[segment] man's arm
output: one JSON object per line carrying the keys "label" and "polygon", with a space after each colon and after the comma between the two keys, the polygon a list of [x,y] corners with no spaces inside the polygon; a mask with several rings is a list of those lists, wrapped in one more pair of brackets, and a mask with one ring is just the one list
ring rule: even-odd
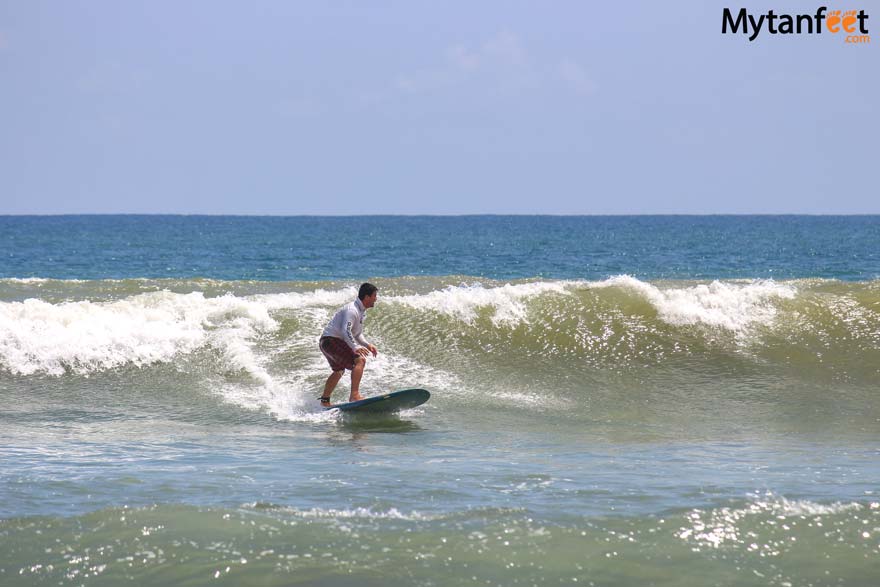
{"label": "man's arm", "polygon": [[353,333],[353,327],[356,320],[360,320],[359,314],[354,310],[349,310],[346,314],[344,332],[346,343],[357,353],[367,357],[367,353],[372,353],[375,357],[377,354],[377,349],[363,337],[363,333],[359,333],[356,337]]}
{"label": "man's arm", "polygon": [[[360,342],[354,335],[352,330],[355,322],[359,317],[354,310],[348,310],[344,318],[344,341],[356,352],[360,346],[364,346]],[[357,337],[362,339],[362,336]]]}
{"label": "man's arm", "polygon": [[[363,335],[363,332],[359,332],[355,338],[355,339],[361,346],[361,348],[365,349],[375,357],[377,355],[377,351],[376,347],[369,342]],[[364,356],[368,356],[364,353],[355,348],[355,350]]]}

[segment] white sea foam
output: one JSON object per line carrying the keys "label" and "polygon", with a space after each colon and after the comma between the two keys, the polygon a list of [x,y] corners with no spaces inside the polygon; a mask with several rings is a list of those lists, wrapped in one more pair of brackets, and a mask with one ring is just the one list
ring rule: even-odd
{"label": "white sea foam", "polygon": [[[319,289],[312,292],[253,295],[245,299],[250,303],[257,304],[268,312],[293,312],[302,325],[301,330],[314,334],[309,336],[290,336],[279,348],[256,350],[255,341],[249,337],[231,337],[227,339],[227,356],[238,361],[253,378],[255,383],[220,381],[211,386],[224,401],[253,411],[267,411],[280,420],[307,422],[324,422],[338,419],[338,415],[322,410],[315,400],[329,372],[325,359],[317,350],[316,340],[332,314],[339,306],[353,298],[357,292],[353,287],[334,290]],[[305,358],[293,369],[270,374],[268,366],[274,354],[285,355],[294,354]]]}
{"label": "white sea foam", "polygon": [[[361,507],[348,509],[320,508],[302,509],[282,506],[279,510],[297,518],[312,519],[324,519],[336,521],[357,519],[368,520],[388,520],[415,521],[430,521],[438,517],[415,511],[404,513],[395,508],[381,511]],[[250,509],[257,509],[258,503],[244,505]]]}
{"label": "white sea foam", "polygon": [[[4,283],[23,284],[42,284],[51,281],[50,279],[46,278],[35,277],[21,278],[9,277],[11,278],[0,278],[0,284]],[[81,283],[81,280],[67,280],[67,282],[72,283]]]}
{"label": "white sea foam", "polygon": [[179,352],[187,352],[206,344],[208,324],[226,319],[234,325],[236,316],[255,323],[272,324],[267,315],[234,299],[220,298],[208,301],[199,293],[183,295],[159,292],[141,295],[111,303],[97,303],[87,301],[53,304],[34,299],[18,302],[0,304],[0,360],[3,366],[14,373],[26,375],[41,372],[60,376],[67,370],[83,374],[117,367],[125,364],[144,365],[168,360]]}
{"label": "white sea foam", "polygon": [[266,294],[254,295],[249,298],[262,304],[269,310],[276,310],[281,309],[294,310],[316,308],[321,308],[325,310],[329,307],[336,309],[343,304],[351,301],[356,297],[357,289],[353,287],[348,287],[337,290],[330,290],[320,289],[304,293],[294,292],[275,294]]}
{"label": "white sea foam", "polygon": [[533,283],[511,284],[495,287],[485,287],[481,284],[455,286],[451,286],[425,294],[419,295],[398,296],[386,299],[386,302],[397,303],[419,309],[427,308],[469,322],[475,319],[480,308],[492,308],[494,312],[492,319],[496,325],[513,324],[526,321],[527,317],[526,301],[531,298],[549,293],[568,295],[578,282],[551,281]]}
{"label": "white sea foam", "polygon": [[[87,375],[129,366],[144,366],[171,362],[206,347],[222,356],[223,373],[206,374],[211,388],[226,401],[250,409],[268,411],[280,419],[305,421],[338,419],[338,415],[321,410],[315,398],[330,371],[314,343],[335,309],[355,296],[355,288],[236,297],[232,294],[211,298],[199,292],[183,294],[166,291],[138,294],[121,300],[51,303],[36,299],[0,303],[0,368],[18,375],[46,374],[56,376],[68,373]],[[370,391],[410,387],[455,387],[455,377],[402,356],[383,353],[372,359],[361,390],[368,396]],[[281,341],[266,343],[267,337],[277,331],[286,316],[297,320],[297,332]],[[293,369],[279,369],[272,363],[279,355],[304,357]],[[337,399],[347,394],[348,377],[337,390]],[[247,377],[227,376],[239,370]],[[374,337],[378,346],[383,349],[382,340]]]}
{"label": "white sea foam", "polygon": [[768,280],[742,283],[715,281],[690,287],[663,289],[630,276],[623,275],[588,285],[592,288],[618,287],[636,292],[655,307],[661,320],[676,326],[699,324],[722,328],[742,334],[755,325],[772,321],[778,312],[773,301],[794,298],[796,294],[795,287]]}
{"label": "white sea foam", "polygon": [[[227,400],[247,408],[267,410],[280,420],[291,421],[326,421],[339,419],[340,413],[321,410],[316,398],[330,372],[325,359],[315,352],[308,362],[299,365],[296,370],[276,379],[273,384],[255,388],[244,388],[240,386],[226,386],[221,393]],[[461,384],[454,375],[421,364],[409,358],[380,352],[377,358],[370,357],[361,388],[362,394],[366,396],[374,395],[375,390],[387,391],[415,387],[427,387],[433,390],[450,390],[460,388]],[[348,373],[336,388],[333,401],[346,401],[350,387]],[[382,348],[381,339],[375,339],[376,345]]]}
{"label": "white sea foam", "polygon": [[[215,388],[226,401],[248,409],[268,411],[280,420],[314,422],[337,420],[340,414],[322,410],[316,400],[330,371],[326,361],[317,349],[316,339],[338,307],[354,298],[357,289],[346,288],[336,291],[318,290],[305,294],[292,293],[261,295],[250,298],[273,311],[294,311],[303,331],[313,333],[313,336],[291,336],[275,353],[303,357],[295,369],[269,377],[256,386],[237,383],[221,383]],[[378,357],[368,359],[369,367],[362,384],[362,394],[371,396],[371,390],[387,390],[419,386],[436,388],[454,386],[456,381],[452,375],[424,366],[409,358],[380,352]],[[337,387],[333,400],[346,401],[350,383],[347,374]],[[384,348],[381,338],[370,336],[379,349]],[[255,357],[264,361],[266,357]]]}
{"label": "white sea foam", "polygon": [[16,374],[27,375],[38,373],[61,375],[67,371],[84,374],[113,369],[125,365],[142,366],[170,361],[177,356],[209,345],[223,352],[231,365],[249,372],[260,380],[268,381],[268,375],[255,356],[251,340],[260,333],[275,330],[278,325],[269,312],[281,308],[295,309],[334,303],[351,295],[351,291],[331,292],[319,290],[313,292],[244,297],[229,295],[207,299],[201,292],[181,294],[166,291],[146,293],[111,302],[80,301],[54,304],[35,299],[18,302],[0,303],[0,366]]}

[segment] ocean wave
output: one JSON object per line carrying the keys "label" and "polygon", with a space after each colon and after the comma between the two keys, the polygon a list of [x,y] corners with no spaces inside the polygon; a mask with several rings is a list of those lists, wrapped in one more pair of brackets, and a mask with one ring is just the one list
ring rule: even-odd
{"label": "ocean wave", "polygon": [[418,309],[429,308],[434,311],[469,322],[475,319],[480,308],[489,308],[493,310],[492,321],[496,324],[513,324],[527,320],[528,310],[527,305],[528,299],[549,294],[569,295],[574,287],[579,286],[581,282],[552,281],[515,284],[508,284],[492,287],[486,287],[480,283],[451,286],[425,294],[397,296],[390,298],[388,302],[399,304]]}
{"label": "ocean wave", "polygon": [[632,291],[646,300],[656,309],[659,318],[670,325],[679,326],[700,324],[735,332],[746,332],[753,324],[765,324],[773,321],[779,312],[775,302],[794,299],[798,290],[791,284],[783,284],[767,280],[748,282],[725,282],[717,281],[685,287],[670,287],[664,289],[629,276],[619,276],[587,286],[593,288],[619,288]]}
{"label": "ocean wave", "polygon": [[414,521],[432,521],[440,518],[440,516],[425,514],[414,510],[409,512],[402,512],[398,509],[393,507],[385,510],[379,510],[365,507],[343,508],[312,508],[306,509],[255,502],[241,506],[246,510],[276,512],[296,518],[323,520],[335,520],[335,521],[356,519],[365,520],[391,520]]}
{"label": "ocean wave", "polygon": [[[452,317],[463,322],[473,323],[481,314],[481,310],[488,311],[491,322],[497,326],[513,326],[530,323],[536,317],[530,302],[550,296],[562,296],[569,297],[582,291],[618,290],[631,293],[648,303],[661,321],[672,326],[704,325],[734,332],[746,332],[752,325],[772,322],[779,312],[778,302],[793,299],[799,294],[794,283],[778,283],[771,280],[728,282],[716,281],[683,286],[657,285],[623,274],[599,282],[575,281],[553,281],[506,284],[487,287],[481,283],[453,285],[426,294],[395,296],[382,301]],[[589,311],[589,306],[581,306],[580,310]]]}
{"label": "ocean wave", "polygon": [[[47,278],[34,277],[22,278],[8,277],[6,278],[0,278],[0,284],[6,283],[13,284],[40,284],[47,283],[54,280]],[[62,280],[72,282],[79,283],[83,282],[80,280]]]}
{"label": "ocean wave", "polygon": [[188,353],[213,342],[227,351],[231,362],[244,366],[246,359],[237,343],[260,330],[275,328],[276,324],[264,305],[232,296],[206,298],[202,293],[178,294],[159,292],[134,296],[124,300],[106,303],[86,301],[53,304],[36,299],[0,304],[0,360],[5,368],[15,374],[26,375],[37,373],[60,375],[68,371],[83,375],[126,365],[143,366],[158,362],[167,362],[180,353]]}
{"label": "ocean wave", "polygon": [[[617,276],[601,281],[549,281],[495,282],[488,280],[454,283],[458,278],[410,278],[384,281],[378,306],[369,313],[367,333],[383,350],[370,369],[386,385],[406,385],[429,377],[453,389],[458,385],[461,365],[492,367],[501,358],[574,358],[595,367],[657,364],[676,356],[708,358],[745,350],[767,362],[792,361],[808,365],[820,359],[845,370],[851,365],[876,365],[880,343],[880,282],[846,283],[823,280],[774,281],[646,282],[630,276]],[[229,371],[240,371],[263,390],[255,400],[248,386],[221,381],[218,388],[236,387],[227,395],[241,405],[265,404],[267,395],[287,396],[291,388],[312,389],[327,369],[314,343],[335,309],[356,295],[354,285],[295,284],[298,290],[266,294],[260,285],[251,293],[208,295],[202,291],[176,292],[164,290],[75,301],[49,301],[38,298],[0,303],[0,370],[17,376],[74,374],[86,375],[123,368],[168,364],[207,349]],[[278,413],[293,413],[296,407],[277,404]]]}
{"label": "ocean wave", "polygon": [[878,504],[826,504],[802,502],[827,514],[777,515],[777,506],[734,506],[667,515],[588,517],[564,513],[550,520],[526,508],[477,508],[426,513],[392,508],[357,507],[314,508],[255,503],[233,508],[164,504],[138,508],[109,508],[74,517],[34,517],[0,520],[0,530],[16,548],[2,569],[13,585],[55,584],[99,576],[107,585],[143,577],[166,585],[180,581],[181,572],[210,581],[222,577],[241,584],[295,583],[304,576],[318,577],[318,582],[339,583],[338,576],[370,570],[390,585],[433,584],[442,576],[448,585],[497,584],[588,583],[601,575],[617,586],[643,584],[646,577],[658,577],[666,584],[706,585],[706,576],[725,578],[724,585],[871,585],[876,575]]}

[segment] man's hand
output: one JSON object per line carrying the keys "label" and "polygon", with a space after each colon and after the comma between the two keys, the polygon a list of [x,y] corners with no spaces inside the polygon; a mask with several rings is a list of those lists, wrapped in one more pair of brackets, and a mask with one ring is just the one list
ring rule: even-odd
{"label": "man's hand", "polygon": [[357,348],[356,352],[357,354],[366,358],[371,352],[374,357],[378,356],[377,355],[377,349],[374,345],[370,344],[366,347],[361,346]]}

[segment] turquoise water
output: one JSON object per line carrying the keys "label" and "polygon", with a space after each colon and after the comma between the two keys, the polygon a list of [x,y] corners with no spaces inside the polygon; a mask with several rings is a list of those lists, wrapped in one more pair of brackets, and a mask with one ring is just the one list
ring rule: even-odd
{"label": "turquoise water", "polygon": [[[435,218],[0,217],[0,395],[0,585],[474,585],[873,585],[880,576],[880,269],[880,217],[640,217],[624,218],[487,217]],[[366,278],[380,286],[379,304],[368,313],[365,332],[381,353],[367,365],[365,394],[412,386],[431,390],[431,402],[395,417],[352,418],[321,410],[315,398],[329,372],[314,343],[325,323]],[[347,377],[333,397],[346,396]]]}

